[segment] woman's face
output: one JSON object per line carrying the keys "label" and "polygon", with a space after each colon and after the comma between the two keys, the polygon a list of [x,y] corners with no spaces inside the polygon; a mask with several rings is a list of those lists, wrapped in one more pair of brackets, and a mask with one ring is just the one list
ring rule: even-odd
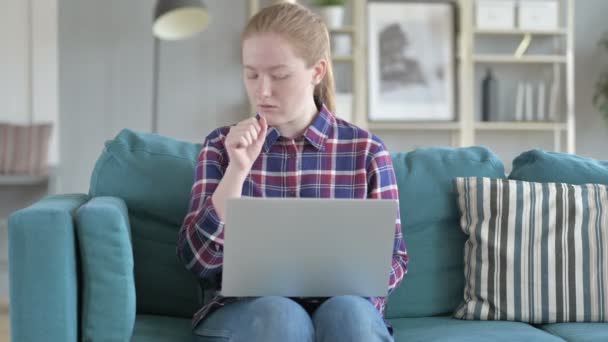
{"label": "woman's face", "polygon": [[309,68],[303,59],[296,56],[290,44],[278,34],[271,33],[253,34],[243,42],[242,54],[244,83],[250,100],[255,106],[257,112],[265,116],[270,126],[280,126],[296,121],[314,108],[313,93],[315,85],[321,81],[324,70],[324,64],[322,63]]}

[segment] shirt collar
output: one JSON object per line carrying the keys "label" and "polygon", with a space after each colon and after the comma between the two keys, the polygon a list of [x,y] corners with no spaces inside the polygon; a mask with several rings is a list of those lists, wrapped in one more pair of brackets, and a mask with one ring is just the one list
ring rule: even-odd
{"label": "shirt collar", "polygon": [[[320,151],[324,150],[324,144],[328,136],[329,130],[335,120],[333,115],[324,104],[310,126],[304,131],[303,136],[309,143]],[[272,146],[280,137],[280,133],[276,127],[269,127],[266,137],[264,145],[265,152],[268,152]],[[259,119],[260,115],[256,113],[256,117]]]}

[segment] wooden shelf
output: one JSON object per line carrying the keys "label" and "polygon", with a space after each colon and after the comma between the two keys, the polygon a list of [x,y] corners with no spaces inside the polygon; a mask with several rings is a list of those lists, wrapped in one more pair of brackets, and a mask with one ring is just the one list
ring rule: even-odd
{"label": "wooden shelf", "polygon": [[355,33],[355,29],[354,26],[343,26],[345,27],[335,28],[329,28],[329,32],[332,33],[336,33],[353,34]]}
{"label": "wooden shelf", "polygon": [[514,29],[507,30],[495,29],[474,29],[473,33],[480,35],[527,35],[525,34],[537,35],[554,36],[567,35],[567,29],[560,28],[555,30],[536,30]]}
{"label": "wooden shelf", "polygon": [[431,131],[433,130],[442,131],[455,131],[460,129],[460,124],[457,122],[404,122],[400,121],[390,122],[368,122],[368,128],[371,130],[423,130]]}
{"label": "wooden shelf", "polygon": [[351,55],[347,55],[349,56],[333,56],[332,59],[333,62],[349,63],[354,61],[354,57]]}
{"label": "wooden shelf", "polygon": [[511,63],[528,63],[532,64],[543,63],[566,63],[567,61],[566,56],[560,55],[539,55],[535,56],[531,55],[525,56],[518,58],[512,55],[501,55],[497,54],[495,55],[485,54],[483,55],[479,54],[473,56],[473,61],[479,63],[502,63],[506,64]]}
{"label": "wooden shelf", "polygon": [[0,175],[0,186],[13,186],[32,185],[36,185],[44,182],[48,180],[50,176],[46,175]]}
{"label": "wooden shelf", "polygon": [[568,126],[564,123],[558,122],[475,122],[475,129],[478,130],[508,131],[545,131],[566,130]]}

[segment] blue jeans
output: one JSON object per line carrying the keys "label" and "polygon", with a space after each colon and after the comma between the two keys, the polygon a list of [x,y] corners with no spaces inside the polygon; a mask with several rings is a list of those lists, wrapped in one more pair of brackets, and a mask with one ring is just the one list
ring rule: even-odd
{"label": "blue jeans", "polygon": [[394,341],[379,313],[369,301],[363,298],[354,296],[343,296],[333,297],[327,300],[318,307],[311,316],[301,305],[288,298],[271,296],[248,299],[227,305],[214,312],[203,320],[194,330],[194,342],[222,342],[259,341],[270,342],[329,341],[333,342],[346,341],[352,342],[359,341],[371,342],[378,341]]}

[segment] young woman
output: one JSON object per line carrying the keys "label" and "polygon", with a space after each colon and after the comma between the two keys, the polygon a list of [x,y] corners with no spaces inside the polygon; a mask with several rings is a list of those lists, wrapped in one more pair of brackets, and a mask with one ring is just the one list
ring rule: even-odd
{"label": "young woman", "polygon": [[[335,102],[328,30],[319,17],[300,5],[283,3],[265,8],[251,19],[242,34],[242,55],[244,83],[250,100],[256,107],[258,114],[231,127],[218,128],[207,136],[199,156],[189,210],[179,234],[177,250],[180,258],[190,270],[203,279],[221,277],[224,230],[231,227],[225,227],[223,221],[227,199],[239,196],[398,199],[398,191],[391,159],[382,141],[372,134],[334,116]],[[194,341],[392,341],[391,328],[382,320],[386,299],[343,296],[328,298],[305,298],[263,297],[250,299],[228,298],[215,295],[205,299],[205,304],[194,316]],[[408,259],[398,217],[396,224],[392,269],[389,276],[389,293],[398,286],[406,272]]]}

